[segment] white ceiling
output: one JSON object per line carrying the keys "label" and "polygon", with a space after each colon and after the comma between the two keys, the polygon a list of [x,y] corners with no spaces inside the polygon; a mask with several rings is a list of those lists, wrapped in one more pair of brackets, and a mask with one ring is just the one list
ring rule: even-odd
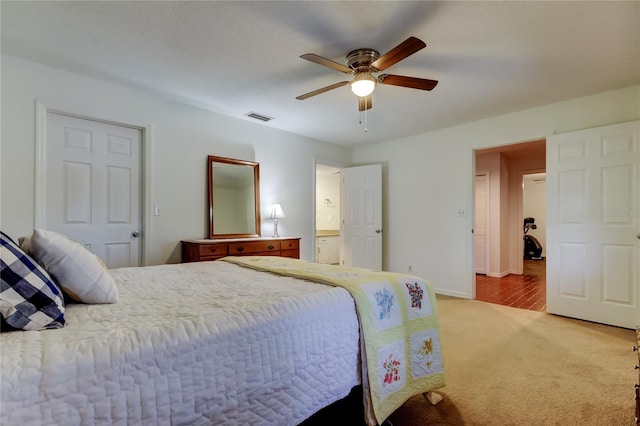
{"label": "white ceiling", "polygon": [[[640,83],[640,2],[526,1],[369,2],[323,1],[186,2],[125,1],[17,2],[1,1],[1,44],[3,53],[158,93],[204,108],[257,123],[244,115],[253,112],[276,118],[264,125],[338,144],[352,146],[388,140]],[[438,86],[430,92],[385,85],[378,86],[374,94],[373,107],[365,116],[357,111],[357,99],[347,85],[300,102],[295,96],[344,80],[345,74],[298,58],[304,53],[315,53],[346,65],[344,56],[355,48],[374,48],[383,54],[411,35],[426,41],[427,47],[393,66],[384,72],[439,80]],[[361,123],[366,118],[367,132]]]}

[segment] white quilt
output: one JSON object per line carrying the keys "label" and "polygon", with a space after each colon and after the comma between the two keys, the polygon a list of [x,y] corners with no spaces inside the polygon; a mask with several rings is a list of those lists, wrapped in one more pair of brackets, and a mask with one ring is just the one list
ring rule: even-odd
{"label": "white quilt", "polygon": [[347,395],[360,381],[359,348],[359,328],[353,300],[345,289],[259,272],[224,262],[202,262],[139,268],[126,268],[110,271],[118,284],[120,302],[112,305],[67,305],[65,327],[57,330],[8,332],[0,336],[1,389],[0,424],[5,425],[296,425],[318,410]]}

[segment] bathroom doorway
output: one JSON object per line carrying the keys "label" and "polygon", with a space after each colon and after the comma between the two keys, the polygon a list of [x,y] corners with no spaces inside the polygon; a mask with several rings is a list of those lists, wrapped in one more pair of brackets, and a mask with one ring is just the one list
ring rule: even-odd
{"label": "bathroom doorway", "polygon": [[315,261],[319,263],[332,264],[339,264],[340,258],[340,168],[320,164],[316,164],[315,208],[316,218],[315,216],[316,242]]}

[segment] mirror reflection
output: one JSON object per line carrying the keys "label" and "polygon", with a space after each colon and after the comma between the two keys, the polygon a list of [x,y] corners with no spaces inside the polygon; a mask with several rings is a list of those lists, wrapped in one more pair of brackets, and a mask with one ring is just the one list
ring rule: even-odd
{"label": "mirror reflection", "polygon": [[209,212],[210,217],[209,238],[213,239],[226,238],[260,237],[259,189],[259,164],[254,162],[214,156],[208,156]]}

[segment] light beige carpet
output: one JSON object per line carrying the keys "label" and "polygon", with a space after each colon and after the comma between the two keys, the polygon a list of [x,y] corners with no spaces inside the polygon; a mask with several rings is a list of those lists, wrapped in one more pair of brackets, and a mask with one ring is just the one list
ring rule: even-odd
{"label": "light beige carpet", "polygon": [[636,340],[634,331],[561,317],[539,312],[518,309],[477,301],[438,296],[442,350],[445,367],[446,386],[440,391],[445,400],[433,407],[421,395],[409,401],[390,418],[395,426],[419,425],[633,425],[635,417],[634,384],[639,380],[634,365],[638,363],[637,355],[631,350]]}
{"label": "light beige carpet", "polygon": [[[638,380],[638,371],[633,368],[638,362],[637,354],[632,351],[635,340],[635,331],[555,316],[541,312],[523,310],[477,301],[438,296],[441,343],[444,361],[446,386],[438,391],[445,399],[434,407],[421,395],[413,397],[389,418],[394,426],[439,425],[574,425],[586,426],[633,425],[635,417],[634,385]],[[356,415],[361,395],[352,395],[304,424],[362,425],[361,418]]]}

